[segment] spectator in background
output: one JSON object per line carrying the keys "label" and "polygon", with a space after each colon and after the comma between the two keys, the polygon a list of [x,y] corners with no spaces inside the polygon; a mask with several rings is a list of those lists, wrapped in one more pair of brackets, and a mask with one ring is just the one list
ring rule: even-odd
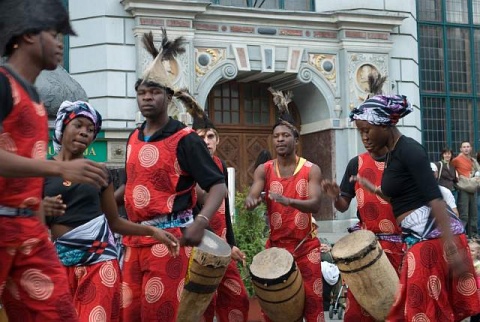
{"label": "spectator in background", "polygon": [[[465,226],[467,235],[471,238],[476,237],[478,233],[477,226],[477,204],[476,200],[477,196],[477,192],[472,193],[459,189],[458,194],[457,204],[460,217],[461,220]],[[472,148],[470,142],[466,141],[462,141],[460,148],[460,153],[457,157],[453,159],[452,163],[459,175],[469,178],[473,176],[479,167],[477,161],[471,156]]]}
{"label": "spectator in background", "polygon": [[[439,185],[440,191],[445,202],[452,210],[456,215],[458,218],[459,214],[457,209],[457,205],[456,205],[454,196],[450,190],[443,186]],[[430,163],[435,178],[438,178],[438,169],[435,163]]]}
{"label": "spectator in background", "polygon": [[458,175],[454,167],[451,162],[453,154],[451,149],[445,147],[441,152],[440,157],[440,161],[436,162],[435,164],[438,170],[438,184],[450,190],[454,197],[456,201],[458,193],[456,189],[455,184],[458,180]]}
{"label": "spectator in background", "polygon": [[270,152],[268,150],[264,149],[260,151],[254,164],[253,170],[255,170],[260,164],[264,164],[266,162],[270,160],[272,160],[272,156]]}

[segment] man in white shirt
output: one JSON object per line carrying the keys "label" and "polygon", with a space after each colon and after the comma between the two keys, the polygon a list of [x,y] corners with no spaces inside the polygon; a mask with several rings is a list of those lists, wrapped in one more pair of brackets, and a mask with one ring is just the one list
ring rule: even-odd
{"label": "man in white shirt", "polygon": [[[439,185],[440,190],[442,194],[443,198],[446,203],[452,210],[456,215],[458,217],[459,215],[456,204],[455,199],[451,191],[443,186]],[[438,169],[435,163],[430,163],[435,178],[438,178]]]}

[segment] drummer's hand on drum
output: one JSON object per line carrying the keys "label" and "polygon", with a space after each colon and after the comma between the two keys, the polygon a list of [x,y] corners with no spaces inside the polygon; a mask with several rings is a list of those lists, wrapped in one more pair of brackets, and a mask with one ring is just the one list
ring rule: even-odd
{"label": "drummer's hand on drum", "polygon": [[231,258],[236,261],[241,261],[244,267],[246,266],[246,256],[238,247],[234,246],[233,246],[231,250]]}
{"label": "drummer's hand on drum", "polygon": [[326,180],[322,180],[321,185],[322,191],[332,198],[336,198],[338,197],[340,193],[340,189],[336,182],[330,181],[332,180],[324,179]]}
{"label": "drummer's hand on drum", "polygon": [[204,234],[204,230],[208,227],[208,222],[201,217],[197,216],[193,223],[189,226],[183,231],[183,235],[180,241],[180,246],[198,246],[201,242]]}
{"label": "drummer's hand on drum", "polygon": [[166,245],[170,253],[173,257],[178,257],[179,253],[180,244],[177,238],[172,234],[164,230],[158,228],[152,227],[153,228],[153,232],[151,236],[153,238],[154,238],[163,244]]}

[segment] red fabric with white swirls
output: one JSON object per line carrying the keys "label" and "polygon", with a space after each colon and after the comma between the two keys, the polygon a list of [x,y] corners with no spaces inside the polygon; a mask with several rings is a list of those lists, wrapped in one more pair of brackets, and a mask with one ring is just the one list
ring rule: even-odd
{"label": "red fabric with white swirls", "polygon": [[[266,247],[279,247],[287,249],[294,257],[302,275],[306,296],[304,310],[304,317],[307,322],[315,322],[324,321],[323,302],[323,289],[320,259],[320,242],[316,236],[311,237],[312,225],[312,213],[304,213],[292,207],[283,206],[280,203],[274,202],[267,197],[266,201],[270,224],[270,236],[268,241]],[[265,171],[265,191],[267,196],[271,192],[278,193],[286,197],[291,198],[304,200],[308,199],[308,189],[309,175],[312,163],[307,161],[297,173],[287,178],[281,178],[276,175],[274,167],[274,160],[264,163]],[[307,235],[309,235],[300,247],[294,253],[294,250],[297,246]]]}
{"label": "red fabric with white swirls", "polygon": [[35,217],[12,217],[0,216],[0,296],[7,312],[10,322],[78,321],[74,306],[72,297],[69,290],[64,267],[60,263],[53,245],[50,241],[45,226]]}
{"label": "red fabric with white swirls", "polygon": [[100,321],[119,322],[121,317],[121,309],[120,305],[121,297],[121,274],[117,259],[106,261],[86,266],[76,266],[66,267],[69,285],[72,294],[74,298],[74,304],[79,317],[79,322],[93,322]]}
{"label": "red fabric with white swirls", "polygon": [[479,296],[475,278],[475,273],[466,238],[464,234],[454,236],[457,247],[463,258],[464,264],[469,270],[457,277],[453,277],[446,258],[443,239],[434,239],[422,241],[415,244],[408,250],[404,258],[399,287],[397,291],[396,299],[387,319],[391,322],[410,321],[414,322],[443,321],[460,321],[470,316],[480,312]]}
{"label": "red fabric with white swirls", "polygon": [[[47,114],[43,104],[32,101],[27,93],[23,88],[4,68],[0,68],[0,73],[6,75],[9,80],[12,89],[13,109],[3,121],[0,128],[0,149],[8,151],[27,158],[45,160],[47,153],[48,131]],[[39,177],[23,178],[10,178],[0,177],[0,205],[9,207],[38,209],[42,196],[44,179]]]}

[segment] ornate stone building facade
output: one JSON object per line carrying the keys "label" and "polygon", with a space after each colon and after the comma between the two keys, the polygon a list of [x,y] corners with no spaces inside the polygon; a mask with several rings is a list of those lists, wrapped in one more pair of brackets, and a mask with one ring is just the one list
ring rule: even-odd
{"label": "ornate stone building facade", "polygon": [[[70,74],[82,85],[94,106],[100,109],[105,118],[105,140],[108,146],[106,158],[109,163],[121,165],[125,154],[125,140],[135,124],[136,108],[134,83],[150,60],[141,43],[141,34],[152,31],[157,42],[161,36],[161,28],[166,28],[170,37],[184,36],[187,51],[176,60],[166,63],[176,86],[188,88],[205,108],[220,130],[220,156],[237,170],[237,188],[247,185],[251,179],[253,161],[261,148],[271,148],[271,126],[275,119],[275,112],[266,88],[270,86],[283,90],[292,90],[294,95],[292,110],[301,129],[301,154],[320,166],[325,177],[340,181],[349,159],[365,150],[353,125],[348,120],[349,111],[366,97],[366,75],[374,70],[388,76],[385,92],[401,93],[408,96],[415,108],[414,114],[402,121],[402,132],[420,140],[420,128],[418,62],[415,11],[415,1],[316,1],[310,11],[296,11],[228,6],[216,1],[140,0],[70,0],[69,7],[74,26],[79,36],[70,39]],[[343,230],[355,217],[355,208],[344,214],[335,212],[330,201],[325,198],[319,215],[324,221],[323,229],[330,231]],[[177,117],[187,119],[181,106],[178,106]]]}

